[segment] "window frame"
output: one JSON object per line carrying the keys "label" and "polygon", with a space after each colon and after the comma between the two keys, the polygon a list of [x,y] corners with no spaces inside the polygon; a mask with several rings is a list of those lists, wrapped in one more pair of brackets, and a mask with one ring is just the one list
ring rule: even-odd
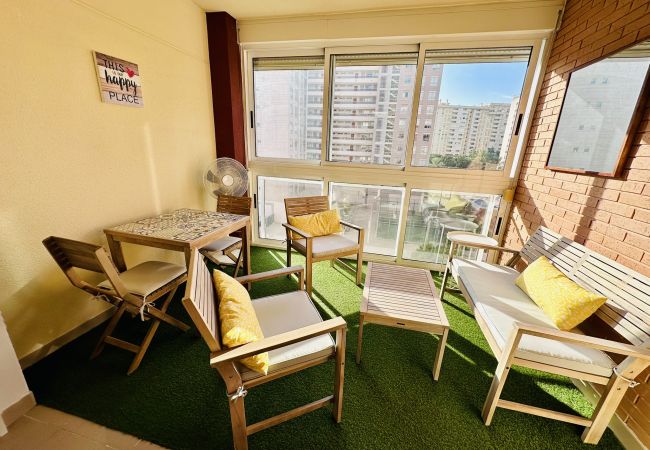
{"label": "window frame", "polygon": [[[416,80],[417,78],[417,71],[420,64],[418,44],[412,44],[410,45],[393,45],[371,46],[345,47],[335,47],[325,48],[325,68],[323,106],[323,122],[321,160],[323,166],[362,168],[368,168],[373,169],[378,167],[393,170],[403,170],[407,163],[406,159],[411,133],[411,128],[409,124],[407,143],[407,149],[405,156],[404,166],[385,164],[359,163],[352,163],[340,161],[329,161],[328,156],[331,134],[330,123],[332,120],[332,112],[330,108],[333,94],[333,77],[335,68],[332,64],[332,57],[335,56],[361,54],[384,53],[418,53],[418,57],[416,65]],[[415,101],[416,93],[420,91],[417,83],[413,86],[412,109],[415,108]]]}
{"label": "window frame", "polygon": [[[249,44],[242,47],[242,62],[244,77],[244,117],[247,161],[251,180],[251,192],[257,194],[257,176],[264,176],[323,181],[322,195],[329,195],[332,182],[338,183],[402,187],[404,191],[400,218],[396,257],[365,253],[365,258],[372,261],[390,262],[429,269],[442,269],[440,264],[402,259],[406,226],[406,221],[412,189],[466,192],[503,195],[504,191],[514,186],[523,157],[523,147],[526,142],[535,105],[535,94],[541,87],[550,33],[534,32],[516,37],[491,34],[482,36],[448,37],[421,39],[408,39],[382,40],[386,45],[369,44],[367,40],[357,45],[352,41],[344,48],[339,41],[329,48],[326,41],[311,44],[307,43]],[[516,116],[520,122],[518,134],[512,133],[508,153],[503,170],[478,170],[411,166],[425,57],[428,50],[483,48],[498,48],[503,47],[531,47],[531,52]],[[332,92],[332,55],[373,53],[414,52],[418,53],[405,155],[404,166],[327,161],[329,141],[330,108]],[[301,160],[282,158],[257,157],[255,147],[255,131],[251,123],[251,116],[254,106],[253,59],[261,57],[324,56],[323,105],[323,121],[320,160]],[[274,248],[285,248],[284,242],[259,238],[258,221],[258,209],[254,208],[252,224],[253,244]],[[496,219],[501,218],[502,223],[498,235],[492,236],[500,242],[505,230],[505,220],[510,208],[510,202],[501,200]]]}

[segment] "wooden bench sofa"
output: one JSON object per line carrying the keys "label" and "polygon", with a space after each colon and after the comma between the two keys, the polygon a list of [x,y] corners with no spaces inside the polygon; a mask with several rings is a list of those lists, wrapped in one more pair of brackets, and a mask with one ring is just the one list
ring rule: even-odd
{"label": "wooden bench sofa", "polygon": [[[583,442],[595,444],[599,441],[628,388],[636,387],[635,378],[650,365],[650,279],[541,226],[529,239],[520,251],[498,247],[485,246],[468,243],[453,243],[441,287],[441,299],[443,297],[449,273],[453,276],[470,307],[498,362],[497,368],[482,411],[484,423],[490,425],[497,407],[509,409],[576,424],[587,427],[581,437]],[[560,331],[542,311],[514,282],[519,273],[514,267],[523,263],[529,264],[542,255],[546,256],[557,268],[583,287],[606,296],[608,301],[594,314],[620,336],[620,340],[610,340],[587,335],[578,330]],[[568,414],[505,400],[499,398],[512,365],[526,367],[606,386],[591,418]],[[481,248],[498,252],[507,252],[513,255],[504,266],[454,257],[458,245]]]}

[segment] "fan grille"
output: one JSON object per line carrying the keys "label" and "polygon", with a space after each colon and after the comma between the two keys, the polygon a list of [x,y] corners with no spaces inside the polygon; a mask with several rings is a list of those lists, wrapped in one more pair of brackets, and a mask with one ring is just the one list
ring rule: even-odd
{"label": "fan grille", "polygon": [[216,198],[220,195],[242,196],[248,189],[248,173],[245,167],[240,163],[232,158],[219,158],[211,162],[204,173],[203,181],[207,191],[212,196]]}

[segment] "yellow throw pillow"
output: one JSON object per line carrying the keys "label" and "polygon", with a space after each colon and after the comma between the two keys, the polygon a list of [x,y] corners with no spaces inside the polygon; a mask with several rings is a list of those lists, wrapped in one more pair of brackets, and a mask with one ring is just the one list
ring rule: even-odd
{"label": "yellow throw pillow", "polygon": [[541,256],[527,267],[517,278],[515,282],[517,286],[525,292],[543,311],[555,324],[561,330],[571,330],[589,317],[606,302],[606,298],[595,293],[590,292],[578,285],[555,267],[545,256]]}
{"label": "yellow throw pillow", "polygon": [[[340,221],[338,210],[334,209],[312,214],[297,216],[289,216],[288,219],[289,224],[301,230],[306,232],[315,237],[328,235],[341,232],[343,231]],[[292,233],[292,239],[301,239],[303,238],[295,233]]]}
{"label": "yellow throw pillow", "polygon": [[[264,337],[247,290],[236,280],[225,273],[215,270],[213,276],[219,302],[219,312],[221,339],[224,346],[231,348],[260,340]],[[255,371],[266,375],[268,371],[269,359],[268,352],[266,352],[245,358],[240,361],[243,365]]]}

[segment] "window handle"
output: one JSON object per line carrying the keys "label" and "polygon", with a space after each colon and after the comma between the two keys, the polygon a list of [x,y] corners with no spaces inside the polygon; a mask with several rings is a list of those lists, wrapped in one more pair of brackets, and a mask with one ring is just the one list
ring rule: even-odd
{"label": "window handle", "polygon": [[251,111],[249,111],[250,121],[250,128],[254,128],[254,113],[251,109]]}

